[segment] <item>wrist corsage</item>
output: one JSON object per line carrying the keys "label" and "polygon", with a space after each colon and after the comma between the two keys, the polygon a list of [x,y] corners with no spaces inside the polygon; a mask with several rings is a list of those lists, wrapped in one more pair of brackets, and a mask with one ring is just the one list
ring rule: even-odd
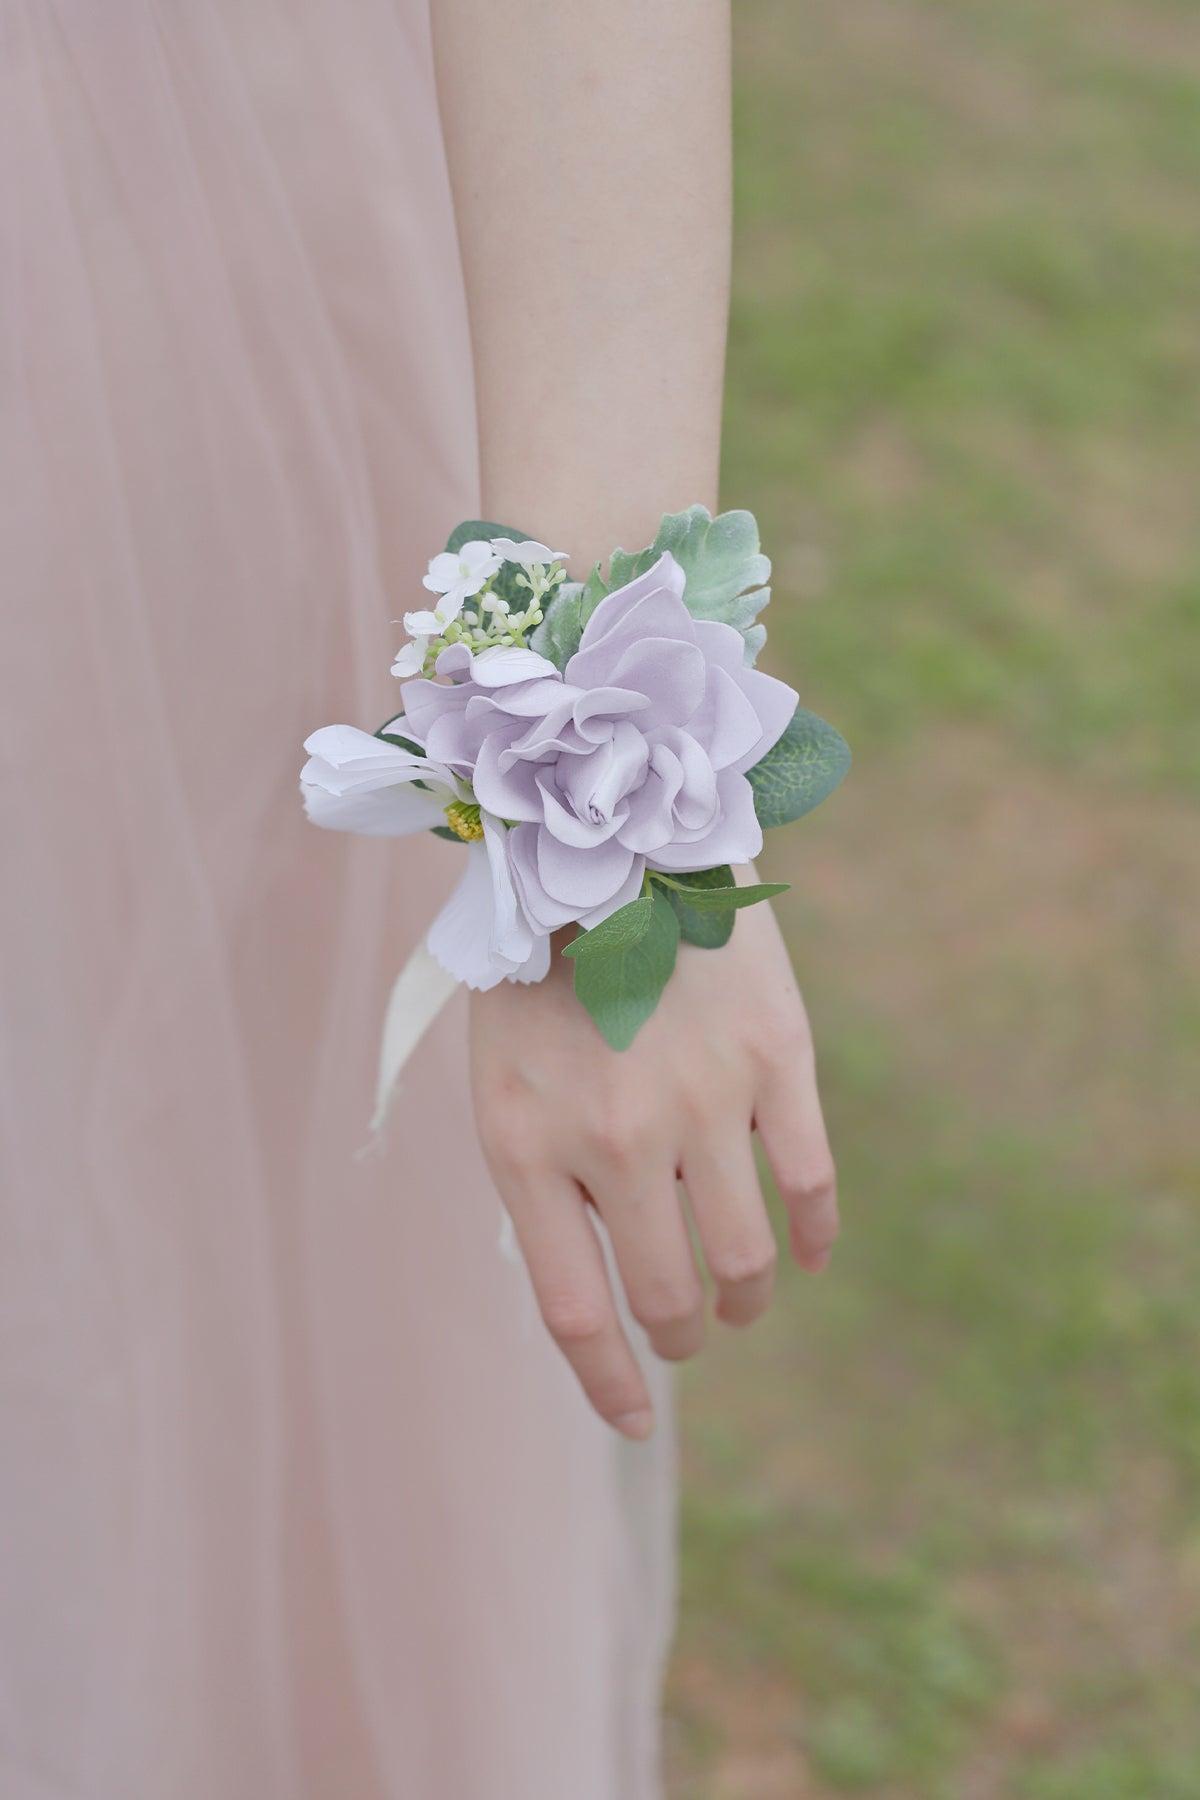
{"label": "wrist corsage", "polygon": [[464,846],[467,867],[393,996],[386,1033],[377,1123],[400,1063],[454,983],[484,990],[503,980],[539,981],[550,967],[551,934],[571,924],[580,928],[562,952],[574,962],[574,991],[611,1047],[625,1049],[652,1013],[675,965],[679,941],[711,949],[728,941],[738,909],[783,891],[785,884],[736,885],[730,866],[751,861],[761,850],[763,829],[796,820],[832,792],[850,765],[847,745],[831,726],[799,706],[796,691],[753,665],[766,634],[756,618],[770,597],[754,516],[695,507],[664,518],[654,544],[634,554],[618,549],[582,583],[566,579],[565,554],[493,523],[460,524],[423,579],[432,604],[404,616],[408,639],[392,668],[403,681],[403,711],[372,735],[349,725],[325,726],[308,739],[301,788],[309,817],[320,826],[395,837],[427,829]]}

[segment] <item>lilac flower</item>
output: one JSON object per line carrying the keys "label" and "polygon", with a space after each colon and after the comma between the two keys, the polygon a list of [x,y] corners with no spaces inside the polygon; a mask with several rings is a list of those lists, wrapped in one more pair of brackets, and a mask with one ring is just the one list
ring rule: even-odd
{"label": "lilac flower", "polygon": [[603,599],[587,623],[578,649],[562,673],[537,653],[518,647],[491,649],[474,656],[460,643],[441,652],[436,669],[447,681],[415,680],[406,684],[404,732],[434,760],[470,783],[483,812],[512,825],[504,845],[521,911],[536,933],[546,934],[572,921],[591,927],[638,895],[646,868],[680,872],[751,860],[763,840],[746,774],[781,736],[798,702],[789,686],[744,664],[742,636],[728,624],[694,619],[683,601],[684,572],[667,552],[648,572]]}
{"label": "lilac flower", "polygon": [[309,818],[319,826],[377,836],[401,836],[449,823],[467,843],[466,868],[459,883],[433,923],[427,938],[429,952],[455,979],[473,988],[488,989],[507,977],[525,982],[541,980],[549,967],[549,940],[532,929],[516,898],[507,850],[507,833],[502,823],[482,812],[451,770],[348,725],[333,725],[314,732],[304,744],[309,756],[301,777],[303,799]]}

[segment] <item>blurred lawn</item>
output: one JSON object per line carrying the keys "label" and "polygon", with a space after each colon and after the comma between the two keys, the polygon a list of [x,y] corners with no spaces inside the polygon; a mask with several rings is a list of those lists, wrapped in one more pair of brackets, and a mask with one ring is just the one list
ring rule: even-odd
{"label": "blurred lawn", "polygon": [[852,738],[857,768],[830,807],[770,846],[765,866],[797,884],[783,908],[815,1024],[844,1193],[845,1234],[827,1278],[786,1275],[773,1317],[749,1336],[722,1335],[684,1379],[686,1488],[682,1624],[669,1692],[672,1800],[804,1800],[850,1794],[919,1800],[1200,1800],[1200,918],[1200,5],[1176,0],[738,0],[738,237],[723,500],[756,509],[777,571],[769,661]]}

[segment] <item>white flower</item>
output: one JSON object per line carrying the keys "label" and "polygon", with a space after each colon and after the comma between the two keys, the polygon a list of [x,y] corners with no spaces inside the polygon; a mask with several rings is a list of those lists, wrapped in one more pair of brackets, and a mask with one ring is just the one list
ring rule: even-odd
{"label": "white flower", "polygon": [[441,552],[430,561],[423,585],[428,590],[442,596],[432,614],[441,625],[457,617],[465,600],[475,595],[500,566],[501,558],[489,543],[483,540],[472,540],[465,543],[455,552]]}
{"label": "white flower", "polygon": [[391,673],[398,678],[402,678],[421,673],[425,662],[430,634],[418,634],[399,649],[391,668]]}
{"label": "white flower", "polygon": [[502,560],[517,563],[527,570],[534,566],[567,561],[568,553],[556,551],[537,541],[531,540],[516,541],[503,537],[491,540],[490,549]]}
{"label": "white flower", "polygon": [[[490,988],[505,978],[526,982],[541,980],[549,969],[549,936],[534,932],[516,896],[509,862],[506,826],[468,800],[470,792],[446,766],[349,726],[333,725],[314,732],[304,743],[309,756],[301,775],[302,796],[310,821],[328,828],[379,836],[401,836],[444,825],[467,814],[470,819],[465,872],[428,933],[429,952],[456,979],[477,990]],[[403,714],[387,728],[404,735]]]}

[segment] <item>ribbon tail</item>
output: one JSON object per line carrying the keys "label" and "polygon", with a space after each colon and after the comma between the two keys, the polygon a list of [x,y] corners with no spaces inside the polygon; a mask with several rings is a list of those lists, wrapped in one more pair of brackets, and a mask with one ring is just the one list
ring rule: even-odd
{"label": "ribbon tail", "polygon": [[392,989],[384,1020],[374,1110],[370,1124],[371,1140],[377,1141],[385,1125],[400,1073],[409,1057],[453,993],[457,982],[429,952],[423,940],[403,968]]}

